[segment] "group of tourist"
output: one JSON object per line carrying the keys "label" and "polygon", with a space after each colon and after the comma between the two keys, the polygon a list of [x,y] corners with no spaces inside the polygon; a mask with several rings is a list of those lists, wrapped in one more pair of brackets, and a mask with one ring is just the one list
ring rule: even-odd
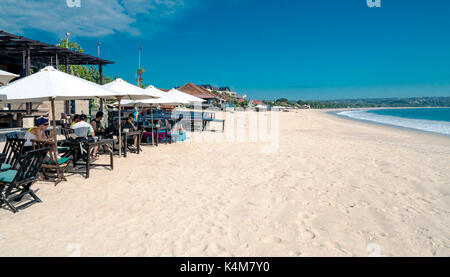
{"label": "group of tourist", "polygon": [[[75,114],[72,119],[70,126],[71,129],[86,128],[88,132],[87,132],[86,136],[96,140],[108,137],[113,133],[109,134],[101,122],[104,116],[104,112],[100,111],[96,113],[95,118],[90,121],[90,123],[87,122],[88,117],[84,114]],[[31,128],[26,132],[25,137],[26,141],[24,150],[29,151],[33,149],[31,140],[44,140],[51,141],[53,136],[54,135],[46,135],[46,132],[49,128],[49,120],[43,117],[42,117],[35,120],[35,126]],[[126,118],[122,124],[122,130],[134,131],[138,130],[139,123],[144,121],[147,111],[146,107],[141,109],[137,109]],[[164,121],[158,120],[157,124],[167,126],[171,132],[180,136],[185,139],[186,134],[181,124],[177,123],[171,126],[166,118]],[[98,156],[98,147],[94,147],[91,157],[95,160]],[[138,136],[136,136],[131,141],[132,147],[137,148],[138,142]]]}

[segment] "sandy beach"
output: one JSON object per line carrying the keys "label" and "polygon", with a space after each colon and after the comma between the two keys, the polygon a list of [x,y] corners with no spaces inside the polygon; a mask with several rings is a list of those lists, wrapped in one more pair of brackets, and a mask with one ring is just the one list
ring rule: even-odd
{"label": "sandy beach", "polygon": [[[128,158],[115,159],[115,170],[97,168],[91,171],[91,178],[87,180],[79,175],[68,175],[68,181],[55,186],[51,183],[39,182],[34,185],[34,190],[43,201],[15,214],[0,208],[0,256],[450,256],[450,138],[343,119],[322,111],[302,110],[297,112],[278,112],[279,124],[278,143],[275,150],[269,153],[261,150],[261,143],[249,141],[248,137],[234,140],[221,139],[223,133],[211,132],[195,134],[186,142],[156,147],[144,146],[142,155],[130,154]],[[249,113],[226,114],[228,132],[233,132],[231,121],[240,116],[246,117]]]}

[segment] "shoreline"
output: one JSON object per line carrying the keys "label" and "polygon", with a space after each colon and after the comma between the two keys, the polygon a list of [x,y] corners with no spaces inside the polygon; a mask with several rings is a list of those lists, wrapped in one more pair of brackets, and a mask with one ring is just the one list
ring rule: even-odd
{"label": "shoreline", "polygon": [[[339,115],[338,113],[340,112],[347,111],[351,111],[374,110],[385,110],[385,108],[375,108],[373,109],[361,108],[359,109],[345,109],[339,110],[341,109],[330,110],[326,111],[326,113],[342,119],[344,119],[357,122],[361,122],[374,125],[386,127],[418,133],[422,134],[426,134],[433,135],[446,138],[450,138],[450,134],[446,134],[418,129],[414,128],[405,127],[391,124],[373,121],[363,119],[348,117],[350,116]],[[400,117],[398,118],[407,119],[412,119],[410,118],[404,118]],[[447,107],[443,107],[441,108],[448,109]],[[400,108],[403,109],[411,109],[409,108]],[[429,107],[432,109],[435,107]],[[415,108],[418,109],[423,109],[421,108]],[[398,109],[396,108],[391,108],[394,109]]]}

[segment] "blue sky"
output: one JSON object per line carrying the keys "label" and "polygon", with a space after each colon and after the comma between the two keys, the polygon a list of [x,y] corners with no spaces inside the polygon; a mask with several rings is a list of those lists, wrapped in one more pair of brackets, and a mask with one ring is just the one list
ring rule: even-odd
{"label": "blue sky", "polygon": [[294,100],[301,99],[325,99],[426,96],[450,96],[450,0],[381,0],[382,8],[369,8],[364,0],[227,0],[218,1],[194,0],[80,0],[81,8],[69,8],[64,0],[34,1],[28,0],[1,0],[0,5],[0,29],[50,43],[56,43],[68,30],[71,34],[71,40],[79,42],[90,55],[97,55],[97,42],[101,41],[101,56],[116,63],[105,67],[105,74],[116,75],[135,84],[135,72],[138,66],[138,47],[143,46],[142,64],[145,69],[144,83],[164,88],[169,88],[189,82],[222,86],[229,86],[253,99],[273,99],[284,97]]}

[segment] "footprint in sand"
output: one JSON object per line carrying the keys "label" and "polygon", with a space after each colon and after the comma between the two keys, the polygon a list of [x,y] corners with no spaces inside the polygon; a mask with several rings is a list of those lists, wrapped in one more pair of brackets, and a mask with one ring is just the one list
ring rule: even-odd
{"label": "footprint in sand", "polygon": [[242,249],[248,249],[249,248],[249,244],[247,243],[244,244],[239,247]]}
{"label": "footprint in sand", "polygon": [[302,239],[311,240],[315,239],[316,237],[315,233],[309,229],[307,229],[309,228],[299,229]]}
{"label": "footprint in sand", "polygon": [[327,201],[319,200],[319,203],[323,206],[331,206],[332,204],[331,203]]}
{"label": "footprint in sand", "polygon": [[298,257],[302,255],[301,251],[297,251],[299,250],[295,251],[290,251],[288,255],[288,256],[293,257]]}
{"label": "footprint in sand", "polygon": [[269,236],[264,238],[261,240],[265,243],[272,244],[278,244],[282,242],[282,239],[274,236]]}
{"label": "footprint in sand", "polygon": [[214,253],[224,253],[226,249],[222,246],[219,244],[215,242],[213,242],[209,244],[208,249]]}

